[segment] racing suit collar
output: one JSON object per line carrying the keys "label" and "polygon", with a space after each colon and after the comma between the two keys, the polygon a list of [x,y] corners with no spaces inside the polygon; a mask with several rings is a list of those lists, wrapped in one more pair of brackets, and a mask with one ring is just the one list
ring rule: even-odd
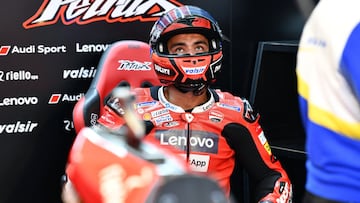
{"label": "racing suit collar", "polygon": [[[166,98],[164,92],[164,88],[163,86],[159,88],[158,94],[159,102],[163,105],[168,109],[174,112],[180,113],[184,113],[185,111],[184,109],[179,106],[176,105],[169,102]],[[191,113],[199,113],[203,112],[207,110],[215,104],[215,100],[213,94],[213,92],[208,90],[210,97],[208,101],[198,106],[194,107]]]}

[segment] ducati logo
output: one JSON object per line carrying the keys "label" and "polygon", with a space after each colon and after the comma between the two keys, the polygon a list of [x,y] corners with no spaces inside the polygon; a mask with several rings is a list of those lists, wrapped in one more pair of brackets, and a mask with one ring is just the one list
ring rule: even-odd
{"label": "ducati logo", "polygon": [[61,19],[63,24],[68,25],[75,23],[82,25],[98,21],[106,21],[109,23],[119,22],[146,21],[155,21],[166,12],[178,6],[182,6],[183,5],[174,0],[145,0],[137,1],[115,0],[44,0],[37,12],[31,17],[23,23],[23,27],[27,29],[55,24]]}
{"label": "ducati logo", "polygon": [[188,123],[191,123],[193,121],[194,117],[193,115],[189,113],[186,113],[182,115],[182,119]]}

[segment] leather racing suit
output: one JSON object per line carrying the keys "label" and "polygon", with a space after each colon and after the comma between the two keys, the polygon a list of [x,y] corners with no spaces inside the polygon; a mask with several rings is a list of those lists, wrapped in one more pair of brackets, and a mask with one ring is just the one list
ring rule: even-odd
{"label": "leather racing suit", "polygon": [[[279,162],[273,155],[259,122],[259,115],[254,113],[248,101],[219,90],[209,89],[210,99],[205,103],[196,107],[190,111],[185,111],[180,107],[168,102],[163,93],[163,87],[153,87],[149,88],[139,88],[134,90],[136,94],[136,111],[146,123],[146,135],[145,140],[149,137],[157,139],[161,145],[168,147],[173,146],[179,150],[179,154],[187,160],[192,170],[196,172],[205,173],[216,179],[228,195],[230,194],[230,178],[234,169],[235,163],[238,162],[243,166],[258,186],[257,195],[257,201],[262,200],[268,200],[271,202],[291,202],[292,194],[292,185],[286,173]],[[118,128],[123,125],[123,121],[119,115],[110,106],[106,106],[105,113],[99,118],[98,122],[110,128]]]}

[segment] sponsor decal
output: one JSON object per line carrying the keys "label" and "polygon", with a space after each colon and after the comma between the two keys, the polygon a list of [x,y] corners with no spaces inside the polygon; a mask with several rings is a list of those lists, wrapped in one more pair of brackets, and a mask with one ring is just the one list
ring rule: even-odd
{"label": "sponsor decal", "polygon": [[260,142],[264,147],[268,154],[271,155],[272,153],[271,154],[271,149],[269,144],[267,140],[263,131],[258,135],[258,138]]}
{"label": "sponsor decal", "polygon": [[158,72],[165,75],[169,75],[170,76],[171,75],[170,70],[162,67],[156,64],[154,64],[154,69]]}
{"label": "sponsor decal", "polygon": [[222,108],[229,109],[235,111],[240,112],[241,108],[239,106],[235,106],[223,103],[217,103],[217,107],[218,106]]}
{"label": "sponsor decal", "polygon": [[38,80],[39,78],[39,76],[31,73],[30,71],[20,70],[18,71],[10,71],[4,72],[6,71],[0,71],[0,82],[9,81],[23,81],[34,80]]}
{"label": "sponsor decal", "polygon": [[258,114],[255,112],[253,110],[249,102],[247,101],[249,100],[243,99],[244,105],[244,112],[243,116],[245,119],[246,120],[251,123],[256,121],[257,117],[258,119]]}
{"label": "sponsor decal", "polygon": [[178,121],[169,121],[171,122],[167,122],[163,123],[163,126],[166,127],[171,128],[169,127],[174,127],[180,125]]}
{"label": "sponsor decal", "polygon": [[63,79],[69,79],[67,78],[76,79],[81,79],[94,78],[96,71],[95,67],[88,68],[82,67],[79,69],[67,70],[63,70]]}
{"label": "sponsor decal", "polygon": [[109,23],[121,22],[123,23],[127,22],[140,21],[146,22],[147,21],[155,21],[166,12],[182,4],[174,0],[158,0],[136,1],[112,0],[114,1],[98,0],[89,1],[73,0],[44,0],[37,12],[23,23],[23,28],[28,29],[38,27],[47,26],[55,24],[61,19],[61,22],[65,25],[70,25],[76,23],[80,25],[88,24],[99,21],[105,21]]}
{"label": "sponsor decal", "polygon": [[185,73],[189,75],[193,75],[202,74],[206,68],[206,66],[201,66],[203,67],[190,67],[192,68],[182,67],[182,68],[185,72]]}
{"label": "sponsor decal", "polygon": [[12,46],[0,46],[0,56],[4,56],[8,55],[9,51],[11,47]]}
{"label": "sponsor decal", "polygon": [[218,147],[219,139],[217,135],[213,133],[209,132],[201,131],[191,131],[191,138],[190,136],[189,141],[186,135],[186,130],[179,130],[173,129],[175,130],[157,130],[155,133],[155,137],[159,140],[161,145],[168,145],[173,146],[181,150],[186,150],[190,146],[190,151],[195,152],[203,152],[217,154],[218,152]]}
{"label": "sponsor decal", "polygon": [[268,142],[267,142],[263,145],[265,149],[269,155],[272,155],[271,148]]}
{"label": "sponsor decal", "polygon": [[222,65],[221,62],[223,57],[221,56],[217,61],[211,64],[210,65],[210,70],[212,70],[213,74],[219,71],[220,71]]}
{"label": "sponsor decal", "polygon": [[[191,154],[190,154],[188,162],[189,166],[192,171],[199,172],[207,172],[208,170],[210,160],[210,156],[209,155]],[[186,154],[180,154],[179,153],[180,157],[184,158],[185,161],[186,159]]]}
{"label": "sponsor decal", "polygon": [[38,98],[36,97],[10,97],[8,98],[4,98],[1,100],[0,101],[0,106],[19,106],[30,105],[34,105],[38,104]]}
{"label": "sponsor decal", "polygon": [[145,102],[141,102],[136,104],[136,108],[141,108],[153,106],[158,102],[155,101],[149,101]]}
{"label": "sponsor decal", "polygon": [[203,105],[202,106],[202,111],[206,111],[211,108],[214,104],[215,103],[213,99],[211,99],[210,102],[208,102]]}
{"label": "sponsor decal", "polygon": [[173,119],[170,114],[166,114],[168,115],[159,116],[161,117],[156,117],[154,120],[155,124],[158,126],[162,123],[172,121]]}
{"label": "sponsor decal", "polygon": [[143,116],[143,120],[147,121],[151,120],[151,114],[149,113],[145,113]]}
{"label": "sponsor decal", "polygon": [[75,95],[65,94],[52,94],[49,99],[48,104],[57,104],[61,101],[62,102],[66,101],[67,102],[75,102],[81,99],[84,95],[84,93],[80,93]]}
{"label": "sponsor decal", "polygon": [[105,51],[110,45],[108,44],[84,44],[76,43],[75,46],[75,52],[78,53],[101,53]]}
{"label": "sponsor decal", "polygon": [[42,55],[53,54],[65,53],[67,52],[67,48],[65,45],[51,46],[46,46],[41,44],[41,45],[17,46],[15,45],[11,47],[9,46],[10,51],[8,50],[5,55],[9,54],[7,53],[16,54],[44,54]]}
{"label": "sponsor decal", "polygon": [[316,46],[321,47],[323,48],[327,46],[327,44],[326,40],[317,38],[315,37],[311,37],[307,39],[306,43]]}
{"label": "sponsor decal", "polygon": [[139,114],[143,114],[145,112],[144,109],[139,108],[141,109],[136,109]]}
{"label": "sponsor decal", "polygon": [[31,133],[38,125],[38,123],[30,121],[23,122],[21,121],[16,121],[15,123],[1,124],[0,125],[0,134],[5,134],[22,133]]}
{"label": "sponsor decal", "polygon": [[56,104],[60,101],[61,95],[62,94],[52,94],[50,98],[48,103],[51,104]]}
{"label": "sponsor decal", "polygon": [[185,113],[181,115],[181,118],[188,123],[191,123],[193,121],[194,117],[191,113]]}
{"label": "sponsor decal", "polygon": [[91,113],[90,118],[90,123],[91,125],[95,125],[96,124],[99,117],[99,115],[95,113]]}
{"label": "sponsor decal", "polygon": [[221,65],[217,65],[216,67],[215,65],[214,72],[214,73],[218,72],[221,68]]}
{"label": "sponsor decal", "polygon": [[279,184],[277,181],[276,186],[280,187],[279,188],[279,190],[278,190],[280,194],[281,194],[279,198],[276,199],[276,202],[281,202],[279,203],[286,202],[287,202],[290,196],[292,196],[292,187],[290,187],[288,183],[281,181]]}
{"label": "sponsor decal", "polygon": [[211,110],[209,113],[209,120],[215,123],[217,123],[221,122],[224,118],[224,114],[219,111]]}
{"label": "sponsor decal", "polygon": [[72,131],[74,129],[74,125],[73,121],[69,120],[65,120],[63,121],[64,123],[64,127],[65,131]]}
{"label": "sponsor decal", "polygon": [[192,171],[201,172],[207,172],[208,170],[210,160],[210,156],[208,155],[204,155],[190,154],[189,159],[189,165]]}
{"label": "sponsor decal", "polygon": [[123,60],[119,60],[119,64],[120,64],[117,70],[135,71],[150,71],[151,69],[150,64],[151,66],[151,62],[143,62],[135,61]]}
{"label": "sponsor decal", "polygon": [[264,132],[261,132],[258,136],[258,138],[261,144],[264,145],[267,141],[266,136],[265,138]]}
{"label": "sponsor decal", "polygon": [[152,117],[155,118],[153,117],[163,116],[161,115],[169,114],[169,110],[165,108],[162,109],[150,112]]}

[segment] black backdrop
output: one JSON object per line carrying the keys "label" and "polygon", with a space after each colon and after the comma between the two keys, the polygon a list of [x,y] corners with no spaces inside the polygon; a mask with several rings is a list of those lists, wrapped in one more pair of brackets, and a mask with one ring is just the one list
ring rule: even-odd
{"label": "black backdrop", "polygon": [[[101,54],[106,46],[118,40],[127,39],[148,40],[148,34],[157,14],[178,5],[191,4],[199,6],[210,12],[219,22],[225,34],[232,42],[224,44],[225,59],[222,73],[216,86],[240,96],[248,97],[250,89],[250,82],[258,41],[287,40],[298,40],[306,17],[301,11],[297,1],[281,0],[274,1],[258,0],[182,0],[136,0],[128,1],[128,7],[122,8],[122,14],[104,10],[104,14],[117,14],[113,20],[110,16],[99,18],[92,17],[86,20],[72,19],[77,12],[88,11],[88,14],[99,10],[91,10],[96,3],[111,2],[102,0],[13,0],[3,2],[0,8],[0,89],[1,93],[0,100],[0,203],[35,202],[60,203],[60,177],[63,173],[67,157],[67,153],[75,136],[71,114],[73,106],[89,85]],[[55,13],[49,18],[45,18],[47,11]],[[94,47],[93,51],[85,51],[90,47]],[[42,21],[35,24],[30,23],[36,20]],[[46,10],[50,8],[57,8],[57,4],[59,9]],[[91,74],[82,74],[85,70]],[[70,10],[77,5],[77,10]],[[50,52],[45,54],[45,49]]]}

